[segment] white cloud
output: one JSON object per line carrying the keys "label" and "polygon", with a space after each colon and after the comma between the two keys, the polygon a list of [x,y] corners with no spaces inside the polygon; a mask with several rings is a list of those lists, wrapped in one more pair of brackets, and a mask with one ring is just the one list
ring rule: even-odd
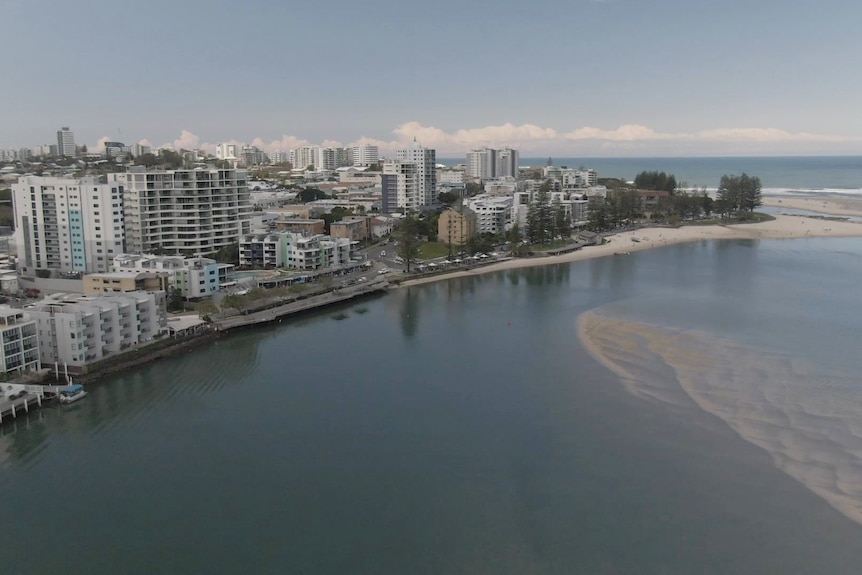
{"label": "white cloud", "polygon": [[172,148],[176,150],[184,149],[189,150],[203,148],[200,144],[200,138],[189,130],[183,129],[179,137],[171,143],[166,143],[161,145],[160,148]]}
{"label": "white cloud", "polygon": [[[766,153],[777,150],[788,152],[811,149],[815,146],[862,142],[862,138],[788,131],[776,128],[716,128],[687,133],[664,132],[639,124],[626,124],[610,129],[587,126],[566,132],[530,124],[515,125],[510,123],[473,128],[464,128],[449,132],[434,126],[425,126],[416,120],[400,124],[392,131],[394,139],[386,140],[363,136],[352,141],[346,145],[368,144],[377,145],[383,156],[391,156],[395,150],[410,143],[414,138],[423,145],[437,150],[438,156],[461,155],[474,148],[485,146],[512,147],[521,151],[522,156],[534,153],[538,155],[575,153],[607,155],[659,151],[666,154],[710,153],[719,150],[724,153],[736,146],[745,147],[745,153]],[[260,137],[250,140],[251,144],[267,152],[279,149],[286,151],[302,146],[319,145],[326,147],[339,147],[345,145],[339,140],[325,140],[319,144],[297,136],[284,134],[279,140],[266,141]],[[178,138],[162,146],[177,149],[200,149],[214,154],[216,144],[201,142],[201,138],[185,128]],[[240,144],[248,143],[230,139],[219,142]],[[98,140],[102,150],[109,137]]]}
{"label": "white cloud", "polygon": [[722,141],[773,142],[777,143],[788,142],[838,142],[853,141],[848,137],[802,132],[793,133],[773,128],[722,128],[698,132],[695,138],[714,141]]}
{"label": "white cloud", "polygon": [[477,128],[463,129],[450,133],[435,127],[426,127],[415,121],[402,124],[393,131],[399,138],[399,143],[405,143],[415,139],[425,146],[451,152],[460,151],[465,152],[470,149],[483,146],[518,146],[530,148],[536,143],[554,141],[558,136],[556,130],[549,128],[544,128],[531,124],[525,124],[518,126],[508,123],[501,125]]}

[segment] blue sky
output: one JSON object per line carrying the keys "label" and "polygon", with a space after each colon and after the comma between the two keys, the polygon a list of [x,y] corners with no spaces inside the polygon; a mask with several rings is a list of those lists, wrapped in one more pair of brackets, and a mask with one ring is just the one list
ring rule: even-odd
{"label": "blue sky", "polygon": [[862,34],[862,2],[847,0],[690,0],[580,0],[535,2],[451,0],[412,2],[389,0],[298,2],[162,0],[128,3],[97,0],[32,2],[6,0],[0,8],[0,35],[8,49],[0,67],[0,148],[51,143],[59,126],[71,126],[78,142],[93,146],[104,139],[209,148],[221,141],[255,142],[267,149],[301,144],[376,142],[386,151],[415,137],[444,156],[455,156],[480,145],[514,146],[524,155],[584,156],[862,154]]}

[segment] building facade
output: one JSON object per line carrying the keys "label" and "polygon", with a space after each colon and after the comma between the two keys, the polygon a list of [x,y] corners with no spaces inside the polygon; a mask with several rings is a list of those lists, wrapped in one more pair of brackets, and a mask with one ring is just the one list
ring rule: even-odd
{"label": "building facade", "polygon": [[21,373],[25,371],[39,369],[40,359],[37,323],[26,312],[3,305],[0,309],[0,345],[3,351],[1,357],[0,373]]}
{"label": "building facade", "polygon": [[74,132],[71,131],[69,127],[63,127],[57,131],[57,142],[56,155],[63,157],[75,157],[77,154],[77,147],[74,138]]}
{"label": "building facade", "polygon": [[377,145],[363,144],[350,147],[349,152],[350,165],[358,167],[369,166],[374,165],[379,163],[379,149]]}
{"label": "building facade", "polygon": [[440,214],[438,222],[438,240],[444,243],[462,245],[466,244],[469,240],[477,235],[477,221],[476,214],[468,208],[462,208],[460,209],[449,209]]}
{"label": "building facade", "polygon": [[358,242],[347,238],[334,238],[323,235],[309,236],[288,232],[255,235],[251,234],[244,236],[240,243],[240,265],[245,267],[262,268],[283,268],[309,271],[349,264]]}
{"label": "building facade", "polygon": [[437,195],[436,174],[436,153],[435,149],[424,148],[415,139],[407,148],[396,150],[396,161],[413,163],[416,167],[415,171],[416,175],[415,179],[416,185],[415,198],[409,201],[417,207],[435,204]]}
{"label": "building facade", "polygon": [[123,184],[118,182],[104,184],[93,178],[78,179],[25,176],[12,186],[16,228],[16,242],[19,247],[19,270],[25,275],[34,275],[38,269],[62,272],[108,272],[113,255],[123,253],[124,237]]}
{"label": "building facade", "polygon": [[383,172],[381,176],[381,183],[382,195],[381,208],[384,213],[393,213],[406,210],[417,209],[421,206],[418,185],[419,174],[417,166],[414,162],[395,160],[386,160],[383,165]]}
{"label": "building facade", "polygon": [[235,267],[230,264],[223,264],[209,258],[202,257],[160,256],[149,254],[121,254],[114,258],[112,270],[116,272],[137,273],[147,272],[167,276],[167,285],[166,292],[176,288],[185,299],[196,299],[209,296],[219,291],[221,284],[227,281],[227,276]]}
{"label": "building facade", "polygon": [[35,303],[26,310],[37,324],[41,366],[53,368],[56,363],[62,366],[67,365],[71,371],[80,372],[85,364],[152,342],[166,325],[165,292],[132,292],[100,296],[55,294]]}
{"label": "building facade", "polygon": [[126,251],[133,253],[151,253],[159,251],[190,256],[213,254],[223,248],[236,245],[242,235],[251,229],[252,205],[245,171],[232,169],[201,169],[166,171],[152,171],[136,166],[126,173],[109,175],[109,181],[123,186],[123,200],[126,235]]}
{"label": "building facade", "polygon": [[470,198],[466,203],[467,207],[476,214],[477,226],[477,233],[502,234],[511,227],[513,196],[492,196],[483,194]]}

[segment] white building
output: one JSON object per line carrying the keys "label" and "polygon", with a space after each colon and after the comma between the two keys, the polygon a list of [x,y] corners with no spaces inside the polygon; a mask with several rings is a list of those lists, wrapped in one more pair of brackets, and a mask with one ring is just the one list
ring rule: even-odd
{"label": "white building", "polygon": [[74,134],[69,127],[63,127],[57,131],[57,156],[74,157],[77,155],[77,147],[74,140]]}
{"label": "white building", "polygon": [[358,167],[365,166],[370,166],[379,163],[379,150],[378,146],[367,144],[359,144],[350,148],[350,154],[351,165]]}
{"label": "white building", "polygon": [[130,146],[130,150],[133,156],[137,158],[145,154],[149,154],[153,152],[151,146],[145,145],[137,143]]}
{"label": "white building", "polygon": [[590,187],[597,184],[598,176],[596,170],[586,169],[561,169],[560,177],[563,190],[573,190]]}
{"label": "white building", "polygon": [[0,373],[21,372],[39,369],[40,359],[37,322],[26,312],[3,305],[0,309],[0,345],[3,351],[0,355]]}
{"label": "white building", "polygon": [[415,197],[407,201],[413,203],[418,207],[431,205],[436,202],[436,150],[422,147],[415,139],[408,148],[396,150],[396,160],[403,162],[410,162],[416,165],[416,188]]}
{"label": "white building", "polygon": [[288,153],[282,150],[278,149],[273,151],[269,153],[269,157],[270,163],[275,164],[281,164],[289,161],[289,157]]}
{"label": "white building", "polygon": [[332,170],[349,165],[347,155],[347,149],[343,148],[327,147],[329,148],[321,148],[320,155],[320,164],[314,164],[319,169],[328,170]]}
{"label": "white building", "polygon": [[60,272],[108,272],[112,258],[123,251],[124,229],[123,197],[124,189],[120,182],[100,183],[94,178],[78,179],[25,176],[12,185],[16,227],[16,243],[18,247],[19,268],[24,275],[32,275],[38,270],[52,270]]}
{"label": "white building", "polygon": [[237,160],[240,156],[240,148],[237,144],[231,143],[219,143],[216,147],[216,155],[217,159],[230,161]]}
{"label": "white building", "polygon": [[218,292],[222,283],[226,282],[227,276],[235,267],[230,264],[222,264],[213,259],[201,257],[161,256],[149,254],[120,254],[113,259],[112,271],[119,272],[157,272],[167,274],[169,286],[178,290],[185,299],[196,299],[206,297]]}
{"label": "white building", "polygon": [[465,170],[461,168],[444,166],[437,166],[436,171],[437,185],[450,184],[461,184],[465,183]]}
{"label": "white building", "polygon": [[417,209],[421,206],[418,188],[418,169],[416,164],[412,162],[395,160],[386,160],[383,165],[383,171],[381,177],[382,200],[381,209],[383,213],[393,213],[404,210]]}
{"label": "white building", "polygon": [[38,327],[38,338],[42,367],[54,367],[55,362],[62,366],[67,365],[72,370],[79,372],[85,364],[151,342],[166,327],[165,293],[139,291],[100,296],[54,294],[28,307],[25,311],[33,317]]}
{"label": "white building", "polygon": [[284,268],[308,271],[349,264],[358,242],[345,238],[333,238],[319,234],[308,236],[291,232],[278,232],[258,235],[249,234],[243,237],[240,243],[240,266],[259,268]]}
{"label": "white building", "polygon": [[483,180],[504,177],[518,178],[519,172],[519,155],[518,151],[510,148],[496,149],[486,147],[479,149],[475,149],[467,153],[467,163],[466,176]]}
{"label": "white building", "polygon": [[[579,195],[558,191],[551,191],[548,196],[549,203],[553,206],[558,201],[565,211],[569,223],[574,227],[578,227],[586,225],[588,221],[588,212],[589,200],[583,199]],[[513,198],[511,222],[512,226],[517,223],[522,232],[526,229],[527,214],[529,210],[529,206],[536,201],[539,189],[532,189],[521,192],[516,192]]]}
{"label": "white building", "polygon": [[187,255],[205,255],[214,253],[225,247],[236,245],[242,235],[249,232],[252,209],[245,171],[230,169],[202,169],[167,171],[147,171],[144,167],[136,166],[121,174],[109,174],[109,182],[115,182],[124,186],[123,200],[126,235],[126,251],[132,253],[151,253],[159,251]]}
{"label": "white building", "polygon": [[476,214],[477,232],[482,233],[501,234],[511,227],[513,196],[494,196],[481,194],[468,199],[465,205]]}
{"label": "white building", "polygon": [[294,168],[303,170],[313,165],[315,169],[319,169],[323,166],[322,149],[320,146],[302,146],[291,151],[291,162]]}

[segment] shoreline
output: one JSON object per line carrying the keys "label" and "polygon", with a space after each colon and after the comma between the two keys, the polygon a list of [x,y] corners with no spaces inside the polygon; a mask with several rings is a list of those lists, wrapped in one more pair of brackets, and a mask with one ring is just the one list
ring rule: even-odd
{"label": "shoreline", "polygon": [[[684,225],[678,228],[652,227],[612,234],[605,237],[605,243],[599,246],[589,246],[563,255],[528,258],[515,258],[469,270],[452,271],[429,277],[403,280],[395,288],[409,287],[457,278],[530,267],[558,264],[616,255],[622,256],[633,252],[684,243],[708,240],[743,239],[791,239],[825,237],[862,237],[862,223],[839,221],[828,221],[808,216],[776,215],[774,220],[764,222],[721,225]],[[857,210],[845,208],[849,213],[841,215],[862,216],[862,199]],[[831,200],[814,200],[819,204],[825,204],[832,214]],[[793,207],[786,200],[778,206]],[[631,237],[639,238],[639,242],[632,241]]]}

